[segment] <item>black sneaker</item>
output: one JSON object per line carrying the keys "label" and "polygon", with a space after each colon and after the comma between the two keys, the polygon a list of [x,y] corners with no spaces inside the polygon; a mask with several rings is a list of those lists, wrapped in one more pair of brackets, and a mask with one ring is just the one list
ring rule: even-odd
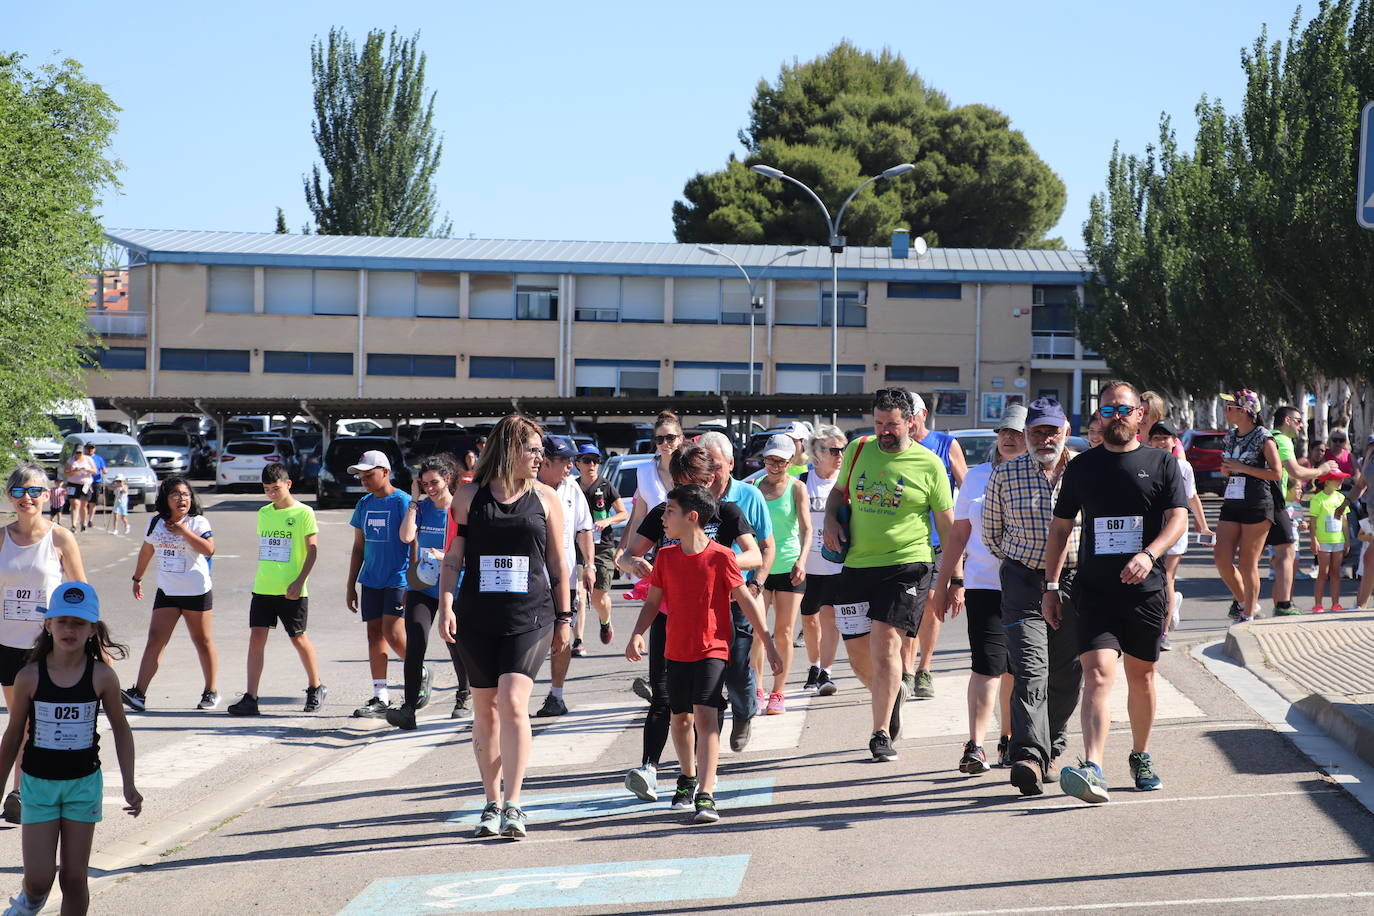
{"label": "black sneaker", "polygon": [[893,740],[900,736],[902,721],[902,712],[906,696],[903,690],[899,690],[896,695],[892,711],[890,717],[888,734]]}
{"label": "black sneaker", "polygon": [[318,712],[321,708],[323,703],[327,697],[328,689],[326,685],[321,684],[315,687],[308,687],[306,693],[306,699],[303,712]]}
{"label": "black sneaker", "polygon": [[145,711],[146,705],[146,697],[143,691],[135,687],[125,689],[121,690],[121,698],[125,705],[131,709],[140,712]]}
{"label": "black sneaker", "polygon": [[803,693],[808,696],[814,696],[818,694],[819,690],[819,677],[820,671],[819,667],[815,665],[810,665],[807,678],[803,688]]}
{"label": "black sneaker", "polygon": [[461,690],[457,692],[454,706],[450,716],[451,719],[471,719],[473,715],[470,698],[470,692]]}
{"label": "black sneaker", "polygon": [[827,671],[821,670],[818,675],[818,696],[832,696],[837,692],[838,686],[833,680]]}
{"label": "black sneaker", "polygon": [[1012,764],[1009,780],[1012,785],[1016,786],[1022,795],[1027,797],[1043,795],[1044,774],[1037,760],[1024,759],[1016,761]]}
{"label": "black sneaker", "polygon": [[583,644],[583,640],[579,638],[573,641],[570,651],[572,657],[582,658],[587,656],[586,650]]}
{"label": "black sneaker", "polygon": [[12,824],[21,824],[22,805],[19,790],[12,790],[5,797],[3,804],[3,820]]}
{"label": "black sneaker", "polygon": [[886,732],[881,731],[874,732],[869,742],[869,749],[875,761],[884,761],[896,759],[898,755],[893,746],[890,736]]}
{"label": "black sneaker", "polygon": [[226,710],[229,715],[236,716],[256,716],[260,715],[258,699],[252,695],[245,692],[240,700],[228,706]]}
{"label": "black sneaker", "polygon": [[732,720],[730,739],[730,746],[733,752],[742,752],[748,745],[752,730],[752,718],[746,718],[734,716]]}
{"label": "black sneaker", "polygon": [[631,689],[633,693],[648,702],[652,702],[653,698],[652,689],[645,678],[639,677],[635,677],[632,683]]}
{"label": "black sneaker", "polygon": [[678,776],[677,785],[670,806],[672,810],[686,810],[693,807],[693,801],[698,784],[696,778],[684,776]]}
{"label": "black sneaker", "polygon": [[216,708],[221,701],[221,695],[218,691],[208,689],[203,691],[196,709],[201,710],[210,710]]}
{"label": "black sneaker", "polygon": [[712,796],[705,793],[699,793],[696,797],[694,802],[695,812],[693,820],[697,823],[713,823],[718,821],[720,816]]}
{"label": "black sneaker", "polygon": [[970,775],[981,775],[989,770],[984,749],[970,740],[964,747],[964,752],[959,764],[959,772]]}
{"label": "black sneaker", "polygon": [[562,698],[549,693],[541,707],[534,715],[534,717],[544,718],[564,715],[569,711]]}
{"label": "black sneaker", "polygon": [[364,704],[353,711],[352,717],[357,718],[385,718],[387,710],[392,708],[390,703],[382,701],[380,698],[374,696]]}
{"label": "black sneaker", "polygon": [[385,713],[386,721],[394,727],[404,730],[414,730],[416,726],[415,708],[408,705],[404,705],[394,708],[388,708]]}
{"label": "black sneaker", "polygon": [[1010,758],[1010,737],[1005,735],[999,738],[997,749],[997,761],[996,766],[999,768],[1007,768],[1011,766],[1012,762]]}
{"label": "black sneaker", "polygon": [[1235,620],[1241,616],[1243,610],[1239,602],[1233,600],[1230,604],[1227,615],[1230,619]]}
{"label": "black sneaker", "polygon": [[422,669],[420,686],[415,707],[416,710],[424,708],[429,702],[431,696],[432,676],[432,672],[426,664]]}

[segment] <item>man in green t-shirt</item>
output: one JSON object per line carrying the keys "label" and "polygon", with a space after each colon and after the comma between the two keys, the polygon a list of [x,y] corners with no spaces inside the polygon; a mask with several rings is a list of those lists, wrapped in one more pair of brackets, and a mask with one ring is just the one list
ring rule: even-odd
{"label": "man in green t-shirt", "polygon": [[268,633],[280,620],[299,656],[308,678],[304,712],[318,712],[327,694],[327,688],[320,681],[316,652],[306,633],[308,610],[307,579],[317,559],[317,526],[314,510],[295,500],[291,493],[291,482],[288,470],[279,462],[264,467],[261,477],[265,495],[272,501],[258,511],[258,565],[249,612],[250,640],[247,661],[247,686],[243,697],[226,710],[233,716],[259,715],[258,698]]}
{"label": "man in green t-shirt", "polygon": [[[1272,430],[1280,461],[1281,486],[1285,501],[1290,504],[1298,502],[1298,495],[1289,491],[1290,484],[1296,487],[1302,482],[1313,480],[1337,468],[1335,461],[1327,461],[1314,468],[1303,467],[1297,462],[1293,441],[1303,434],[1302,412],[1294,406],[1280,406],[1274,413]],[[1281,616],[1297,615],[1301,612],[1291,604],[1297,554],[1296,520],[1284,514],[1284,524],[1274,524],[1265,543],[1273,549],[1271,562],[1274,582],[1272,594],[1275,603],[1274,614]]]}
{"label": "man in green t-shirt", "polygon": [[[915,401],[905,388],[886,388],[876,391],[873,409],[875,436],[859,438],[848,445],[837,482],[827,500],[824,533],[825,548],[837,554],[848,546],[835,597],[836,621],[857,674],[866,681],[872,693],[873,731],[868,747],[876,761],[896,758],[892,742],[901,729],[901,652],[903,636],[916,636],[932,581],[931,521],[942,539],[949,537],[953,519],[953,498],[945,465],[934,453],[911,438]],[[944,561],[955,563],[954,577],[961,577],[962,557],[946,557]],[[841,517],[845,512],[849,515],[847,530]]]}

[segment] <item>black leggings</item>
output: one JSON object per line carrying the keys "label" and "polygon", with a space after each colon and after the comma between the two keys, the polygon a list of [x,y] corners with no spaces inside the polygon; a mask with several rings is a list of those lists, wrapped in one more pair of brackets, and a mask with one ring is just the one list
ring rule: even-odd
{"label": "black leggings", "polygon": [[652,697],[643,728],[643,754],[642,763],[651,764],[657,767],[670,734],[671,714],[669,703],[665,655],[666,631],[666,614],[659,613],[651,625],[649,632],[649,681],[652,692]]}
{"label": "black leggings", "polygon": [[[430,631],[437,613],[438,600],[420,591],[407,591],[404,616],[407,644],[404,662],[404,703],[413,708],[417,705]],[[455,643],[445,642],[457,677],[459,691],[469,691],[469,680]]]}

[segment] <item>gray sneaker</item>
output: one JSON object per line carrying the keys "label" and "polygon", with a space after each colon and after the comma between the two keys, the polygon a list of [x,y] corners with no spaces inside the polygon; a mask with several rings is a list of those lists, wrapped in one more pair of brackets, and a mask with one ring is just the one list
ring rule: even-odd
{"label": "gray sneaker", "polygon": [[935,697],[935,691],[931,674],[928,670],[921,670],[916,673],[913,694],[915,699],[930,699]]}
{"label": "gray sneaker", "polygon": [[450,716],[451,719],[471,719],[473,715],[470,692],[461,690],[456,693],[454,706]]}
{"label": "gray sneaker", "polygon": [[910,674],[904,672],[901,677],[902,679],[902,688],[906,699],[915,699],[916,675]]}
{"label": "gray sneaker", "polygon": [[500,830],[501,812],[501,805],[497,802],[488,802],[481,813],[478,824],[473,835],[480,838],[496,836]]}
{"label": "gray sneaker", "polygon": [[520,807],[508,804],[500,813],[500,836],[511,839],[522,839],[527,836],[526,823],[526,815]]}
{"label": "gray sneaker", "polygon": [[219,692],[214,690],[204,690],[196,708],[199,710],[210,710],[216,708],[221,701],[221,696]]}
{"label": "gray sneaker", "polygon": [[1099,804],[1109,802],[1110,798],[1106,784],[1098,768],[1090,762],[1080,761],[1077,767],[1063,767],[1060,772],[1059,783],[1061,790],[1066,794],[1092,804]]}
{"label": "gray sneaker", "polygon": [[652,802],[658,800],[656,767],[650,763],[645,763],[639,767],[631,770],[627,773],[624,783],[627,789],[638,798],[644,801]]}
{"label": "gray sneaker", "polygon": [[306,693],[306,699],[303,712],[318,712],[321,708],[328,694],[328,689],[326,685],[321,684],[315,687],[308,687]]}
{"label": "gray sneaker", "polygon": [[431,670],[427,665],[422,667],[421,681],[417,701],[415,706],[416,710],[424,708],[429,702],[431,696],[432,674]]}

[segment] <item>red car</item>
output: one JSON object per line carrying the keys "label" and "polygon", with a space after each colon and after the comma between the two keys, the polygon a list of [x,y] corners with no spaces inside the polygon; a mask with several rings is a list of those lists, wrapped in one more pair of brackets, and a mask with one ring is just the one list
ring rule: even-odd
{"label": "red car", "polygon": [[1198,493],[1210,493],[1221,495],[1225,490],[1226,478],[1221,469],[1222,463],[1222,443],[1226,430],[1190,430],[1185,434],[1183,443],[1186,458],[1194,470]]}

